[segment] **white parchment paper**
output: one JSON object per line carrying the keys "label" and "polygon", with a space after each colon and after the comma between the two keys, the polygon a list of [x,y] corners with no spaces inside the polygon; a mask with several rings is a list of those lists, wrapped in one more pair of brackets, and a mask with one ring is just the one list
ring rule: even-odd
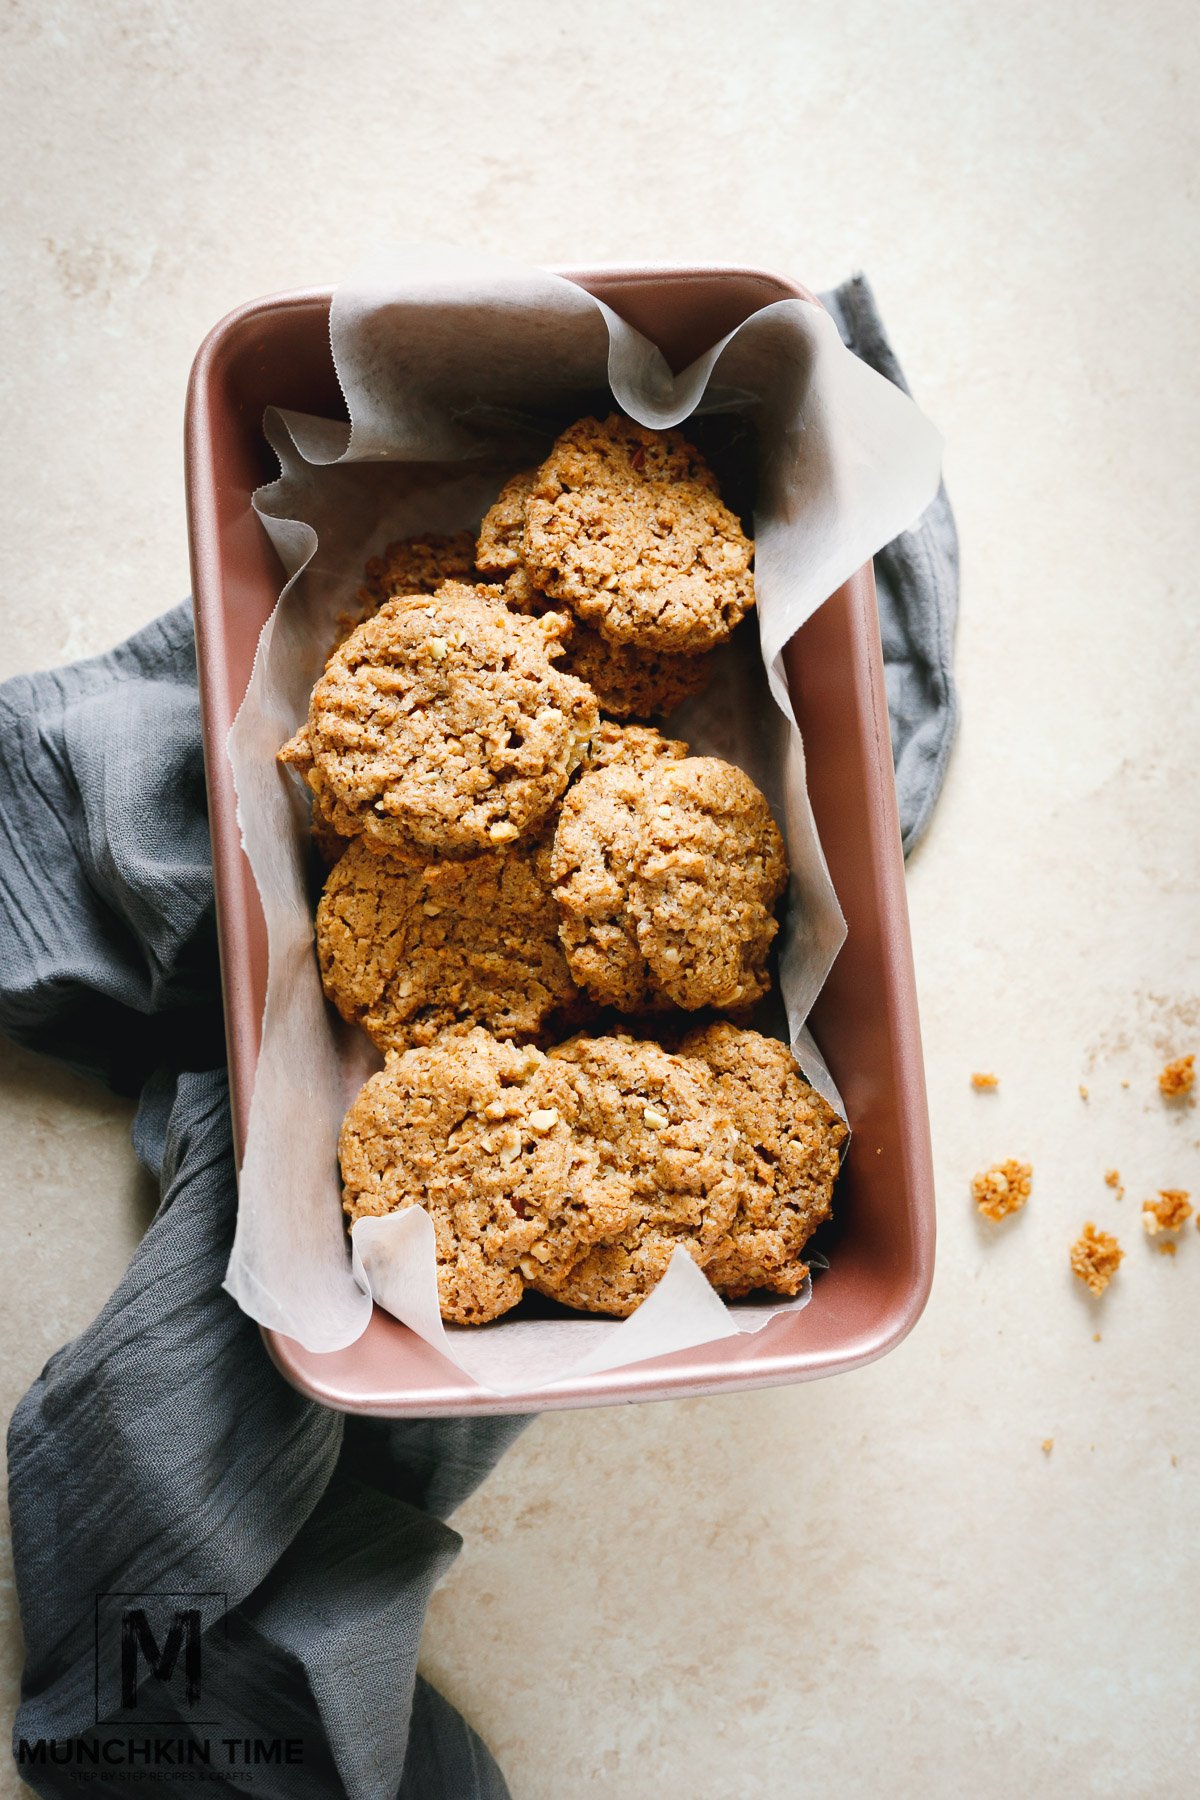
{"label": "white parchment paper", "polygon": [[744,630],[723,653],[707,693],[681,707],[668,727],[699,752],[738,761],[766,792],[786,837],[792,873],[782,934],[780,980],[791,1044],[810,1081],[839,1102],[804,1022],[845,935],[809,805],[802,744],[788,705],[781,655],[786,641],[829,594],[922,511],[937,490],[941,441],[912,401],[845,350],[829,317],[813,304],[787,300],[764,308],[677,376],[654,346],[577,285],[543,271],[447,249],[377,250],[334,293],[331,344],[351,423],[272,410],[264,423],[282,474],[254,500],[289,578],[262,635],[248,691],[228,739],[244,843],[262,899],[269,934],[269,973],[261,1049],[240,1180],[238,1226],[225,1284],[248,1314],[319,1352],[345,1347],[365,1329],[374,1298],[480,1383],[500,1393],[535,1388],[753,1329],[808,1302],[810,1290],[779,1304],[725,1306],[685,1251],[677,1251],[659,1287],[627,1321],[579,1317],[508,1318],[478,1329],[444,1326],[438,1311],[432,1224],[421,1209],[357,1223],[349,1248],[340,1207],[336,1139],[348,1101],[382,1058],[362,1033],[345,1027],[323,1000],[314,951],[306,798],[274,756],[307,713],[308,697],[365,561],[397,537],[474,526],[508,474],[541,460],[556,432],[580,415],[617,406],[648,427],[671,427],[700,412],[746,421],[745,454],[757,445],[755,522],[758,646]]}

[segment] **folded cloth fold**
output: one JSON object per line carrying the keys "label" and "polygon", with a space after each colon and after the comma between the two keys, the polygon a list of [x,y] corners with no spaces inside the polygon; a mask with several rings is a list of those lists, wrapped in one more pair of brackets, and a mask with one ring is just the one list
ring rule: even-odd
{"label": "folded cloth fold", "polygon": [[[161,1204],[118,1289],[90,1327],[53,1357],[15,1412],[8,1436],[14,1560],[27,1657],[13,1743],[23,1778],[42,1795],[73,1793],[81,1767],[93,1792],[114,1794],[170,1777],[169,1767],[104,1762],[103,1747],[142,1734],[141,1713],[100,1679],[100,1605],[109,1595],[221,1596],[203,1638],[203,1728],[165,1680],[155,1685],[154,1738],[218,1747],[204,1784],[232,1791],[243,1784],[220,1760],[223,1740],[286,1743],[290,1762],[255,1764],[253,1790],[265,1800],[349,1795],[356,1800],[499,1800],[508,1790],[485,1745],[415,1671],[428,1595],[455,1558],[461,1539],[445,1522],[525,1425],[523,1418],[388,1422],[338,1416],[301,1397],[275,1372],[256,1329],[221,1288],[236,1208],[191,611],[185,602],[105,657],[0,687],[0,1031],[140,1099],[133,1142],[160,1189]],[[923,830],[941,781],[956,716],[950,657],[958,577],[953,523],[943,494],[922,523],[876,559],[905,848]],[[862,277],[825,297],[851,349],[902,382]]]}

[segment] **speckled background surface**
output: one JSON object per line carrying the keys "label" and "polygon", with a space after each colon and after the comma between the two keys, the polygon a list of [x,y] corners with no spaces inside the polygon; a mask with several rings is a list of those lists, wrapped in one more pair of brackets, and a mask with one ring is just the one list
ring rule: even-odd
{"label": "speckled background surface", "polygon": [[[12,4],[4,6],[4,440],[2,674],[103,650],[187,589],[180,418],[190,357],[211,323],[250,295],[336,279],[371,237],[459,239],[536,260],[740,260],[781,268],[818,287],[866,266],[918,397],[941,427],[965,551],[959,665],[965,719],[943,804],[909,874],[940,1196],[940,1263],[928,1315],[903,1348],[870,1370],[797,1390],[549,1418],[534,1427],[458,1519],[467,1546],[429,1616],[423,1666],[491,1741],[520,1800],[590,1793],[628,1800],[912,1796],[1177,1798],[1195,1784],[1200,1440],[1194,1403],[1200,1235],[1190,1227],[1173,1261],[1142,1239],[1136,1208],[1158,1186],[1200,1187],[1200,1113],[1161,1102],[1154,1077],[1165,1055],[1200,1047],[1196,547],[1197,34],[1184,4],[778,4],[384,4]],[[125,1105],[5,1047],[0,1115],[5,1408],[109,1293],[153,1203],[128,1149]],[[970,1173],[1010,1153],[1034,1162],[1031,1205],[1000,1230],[984,1230],[968,1202]],[[1086,1217],[1118,1231],[1129,1253],[1113,1290],[1096,1305],[1071,1281],[1065,1250]],[[20,1644],[15,1620],[3,1638],[7,1711],[15,1700]],[[970,1093],[974,1067],[1001,1073],[996,1096]],[[1113,1165],[1129,1190],[1119,1202],[1101,1177]]]}

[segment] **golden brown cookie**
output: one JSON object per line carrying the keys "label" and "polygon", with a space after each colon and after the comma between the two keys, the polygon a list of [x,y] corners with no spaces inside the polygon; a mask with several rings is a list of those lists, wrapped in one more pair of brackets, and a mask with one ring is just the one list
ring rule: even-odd
{"label": "golden brown cookie", "polygon": [[578,621],[567,643],[562,665],[592,688],[603,711],[619,719],[663,717],[706,686],[711,673],[712,657],[706,654],[670,654],[633,644],[615,644],[590,626]]}
{"label": "golden brown cookie", "polygon": [[525,524],[525,505],[538,471],[531,469],[516,474],[505,483],[495,501],[483,518],[475,549],[475,566],[481,574],[506,576],[524,567],[523,544]]}
{"label": "golden brown cookie", "polygon": [[472,581],[474,576],[474,538],[468,530],[451,535],[427,535],[400,540],[389,544],[381,556],[368,559],[356,597],[356,610],[338,616],[339,633],[333,649],[340,645],[356,626],[372,616],[384,602],[394,598],[433,593],[447,581]]}
{"label": "golden brown cookie", "polygon": [[432,1219],[436,1236],[439,1298],[444,1319],[477,1324],[497,1317],[519,1302],[527,1281],[562,1274],[600,1237],[623,1229],[629,1202],[619,1184],[599,1178],[595,1146],[572,1122],[577,1098],[564,1068],[531,1047],[501,1043],[479,1030],[389,1056],[385,1068],[366,1083],[346,1115],[339,1142],[345,1209],[351,1220],[423,1205]]}
{"label": "golden brown cookie", "polygon": [[620,724],[610,719],[602,718],[584,750],[581,768],[584,773],[618,764],[641,769],[648,768],[663,760],[676,761],[688,756],[688,745],[681,740],[666,738],[652,727]]}
{"label": "golden brown cookie", "polygon": [[433,596],[390,601],[346,639],[313,689],[308,721],[309,785],[320,795],[331,828],[347,838],[362,834],[377,848],[459,857],[494,849],[537,829],[563,791],[599,718],[592,691],[552,663],[565,622],[554,613],[535,619],[512,612],[492,590],[447,584]]}
{"label": "golden brown cookie", "polygon": [[781,839],[762,794],[743,771],[717,758],[688,758],[678,761],[659,759],[644,769],[616,763],[581,777],[562,806],[548,867],[562,915],[562,942],[572,975],[597,1001],[633,1013],[665,1000],[692,1011],[708,1005],[726,1009],[750,1004],[768,991],[767,954],[778,927],[772,911],[786,883],[787,864]]}
{"label": "golden brown cookie", "polygon": [[558,821],[549,858],[549,873],[561,915],[561,941],[573,979],[599,1002],[627,1013],[649,1010],[656,997],[637,937],[636,920],[630,909],[630,894],[645,809],[643,770],[618,761],[584,775],[567,794]]}
{"label": "golden brown cookie", "polygon": [[561,435],[524,498],[523,559],[535,585],[570,608],[610,640],[677,654],[702,652],[725,640],[753,603],[752,543],[717,494],[715,480],[698,450],[677,431],[654,432],[614,413],[605,421],[582,419]]}
{"label": "golden brown cookie", "polygon": [[688,1035],[680,1052],[707,1065],[740,1136],[734,1153],[742,1176],[736,1215],[705,1270],[717,1290],[734,1299],[760,1288],[787,1295],[798,1293],[808,1272],[800,1254],[814,1229],[829,1216],[832,1192],[840,1167],[839,1148],[848,1133],[841,1119],[802,1077],[787,1044],[720,1022]]}
{"label": "golden brown cookie", "polygon": [[529,1285],[571,1307],[623,1317],[632,1312],[663,1276],[674,1250],[680,1246],[703,1268],[729,1227],[737,1205],[740,1177],[734,1158],[736,1131],[704,1064],[669,1055],[656,1044],[618,1037],[579,1038],[552,1052],[549,1058],[565,1071],[573,1088],[576,1129],[601,1147],[602,1178],[628,1210],[621,1228],[606,1232],[570,1268],[535,1272]]}
{"label": "golden brown cookie", "polygon": [[638,944],[653,986],[687,1011],[708,1005],[727,1008],[751,1004],[768,991],[767,954],[779,927],[773,912],[787,882],[787,863],[782,839],[762,794],[744,771],[720,759],[708,757],[661,763],[644,774],[646,800],[630,896]]}
{"label": "golden brown cookie", "polygon": [[317,910],[316,939],[324,991],[345,1019],[359,1023],[383,1050],[431,1043],[443,1030],[479,1024],[503,1039],[534,1038],[552,1019],[573,1022],[580,998],[558,941],[558,910],[538,868],[538,840],[523,839],[510,849],[461,861],[416,865],[374,850],[355,839],[330,874]]}
{"label": "golden brown cookie", "polygon": [[[614,717],[647,719],[664,715],[704,688],[711,672],[711,658],[703,654],[675,655],[629,643],[615,643],[579,620],[567,642],[561,667],[591,685],[603,710]],[[502,577],[505,601],[518,610],[537,613],[549,609],[555,603],[537,587],[523,561],[525,504],[539,471],[530,469],[510,479],[483,521],[476,550],[477,566],[481,572]]]}

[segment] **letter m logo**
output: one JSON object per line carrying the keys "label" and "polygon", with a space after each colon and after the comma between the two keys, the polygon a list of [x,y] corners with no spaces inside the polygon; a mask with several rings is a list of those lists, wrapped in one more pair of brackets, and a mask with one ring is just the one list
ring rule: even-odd
{"label": "letter m logo", "polygon": [[132,1710],[138,1706],[139,1669],[143,1661],[150,1674],[162,1685],[169,1682],[182,1655],[185,1704],[195,1706],[200,1695],[202,1626],[200,1609],[192,1608],[175,1611],[161,1646],[143,1607],[132,1607],[122,1613],[120,1643],[121,1705]]}

